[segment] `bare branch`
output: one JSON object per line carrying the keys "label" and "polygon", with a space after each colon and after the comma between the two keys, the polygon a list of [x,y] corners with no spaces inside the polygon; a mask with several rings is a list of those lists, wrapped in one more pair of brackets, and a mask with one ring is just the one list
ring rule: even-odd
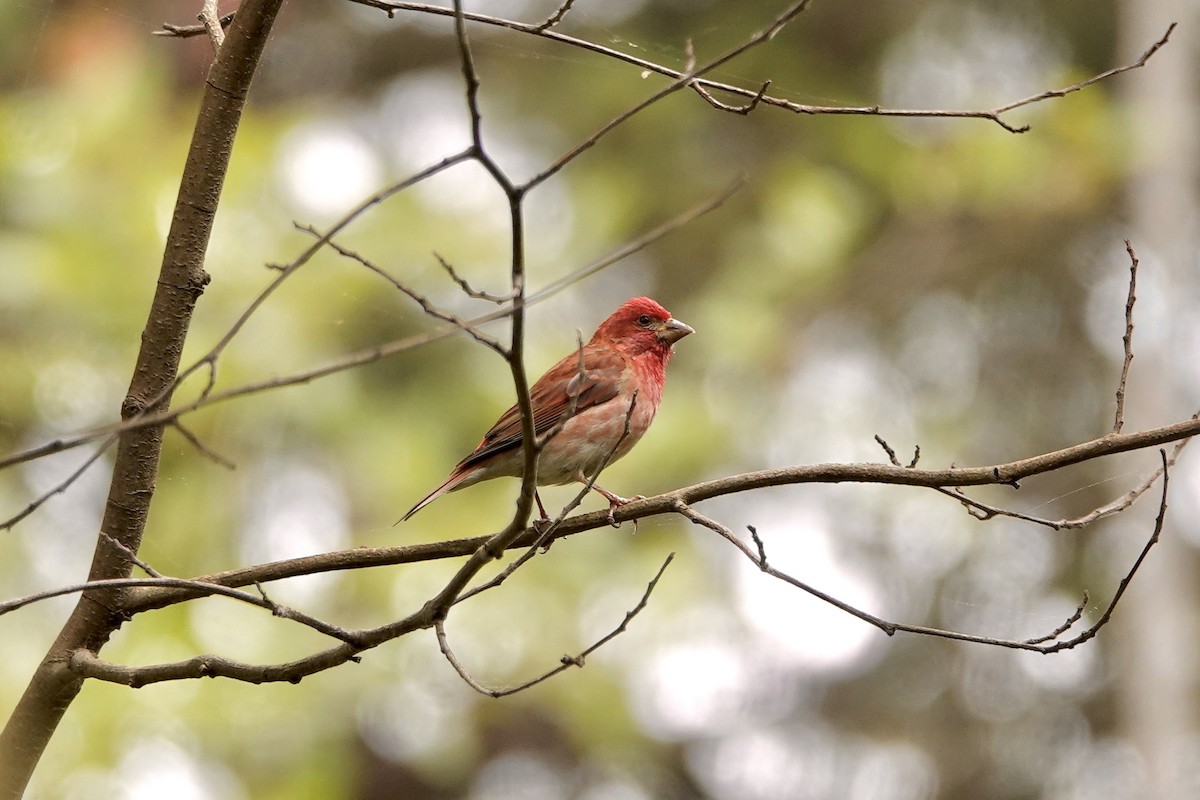
{"label": "bare branch", "polygon": [[[198,369],[207,365],[210,371],[209,385],[205,393],[213,386],[216,361],[249,320],[287,279],[308,262],[337,235],[369,210],[392,196],[469,159],[473,151],[468,149],[447,157],[405,179],[374,193],[345,214],[323,233],[319,233],[312,229],[306,229],[317,239],[291,262],[279,268],[279,273],[248,305],[217,343],[202,357],[178,375],[172,390]],[[147,405],[152,408],[157,400]]]}
{"label": "bare branch", "polygon": [[163,578],[164,576],[148,564],[139,558],[137,554],[123,543],[101,530],[99,535],[124,554],[129,560],[140,568],[144,573],[153,578]]}
{"label": "bare branch", "polygon": [[1152,548],[1159,540],[1165,520],[1169,482],[1169,471],[1165,452],[1160,451],[1163,470],[1162,492],[1159,509],[1154,528],[1151,535],[1129,570],[1119,583],[1117,589],[1101,617],[1087,630],[1070,640],[1062,641],[1043,647],[1036,647],[1040,652],[1051,653],[1073,648],[1093,638],[1110,619],[1119,601]]}
{"label": "bare branch", "polygon": [[[153,35],[180,38],[189,38],[207,33],[209,28],[206,24],[192,25],[177,25],[169,23],[163,23],[160,30],[152,31]],[[236,12],[231,12],[220,17],[218,21],[219,25],[222,29],[227,28],[233,22]]]}
{"label": "bare branch", "polygon": [[771,83],[770,79],[766,80],[755,95],[745,104],[737,105],[725,104],[718,100],[701,84],[697,82],[692,82],[692,88],[708,103],[715,109],[746,116],[757,108],[765,95]]}
{"label": "bare branch", "polygon": [[1089,593],[1084,589],[1081,601],[1073,613],[1057,628],[1046,635],[1039,637],[1024,640],[1026,644],[1034,645],[1049,641],[1056,639],[1068,631],[1080,620],[1090,600]]}
{"label": "bare branch", "polygon": [[481,694],[496,697],[501,695],[475,681],[459,660],[449,644],[444,625],[444,621],[439,620],[435,625],[435,629],[440,651],[458,674],[472,689]]}
{"label": "bare branch", "polygon": [[[136,687],[159,681],[221,676],[254,683],[285,681],[295,683],[307,676],[358,658],[359,652],[423,627],[437,627],[445,619],[446,603],[462,589],[453,582],[416,613],[404,619],[370,630],[345,632],[346,643],[289,663],[263,666],[250,665],[214,656],[201,656],[181,662],[143,667],[124,667],[103,662],[88,650],[76,650],[70,657],[69,666],[76,674]],[[1048,639],[1015,641],[920,626],[889,622],[836,598],[768,565],[761,540],[753,533],[761,555],[756,555],[727,528],[676,498],[672,499],[670,510],[716,532],[733,544],[763,572],[800,589],[892,635],[898,631],[1003,647],[1049,653],[1072,648],[1092,638],[1110,620],[1115,608],[1149,551],[1158,540],[1165,519],[1168,478],[1164,471],[1163,494],[1153,534],[1118,587],[1103,615],[1091,627],[1072,639],[1045,644]],[[561,668],[547,673],[547,677],[579,662],[594,649],[623,631],[629,620],[644,607],[649,594],[665,568],[664,564],[639,604],[616,630],[576,658],[565,660]],[[105,585],[145,586],[163,583],[162,579],[104,581]],[[491,559],[487,544],[501,538],[502,534],[485,540],[472,555],[471,561]],[[253,604],[271,607],[270,601],[247,594]],[[191,591],[196,591],[193,581],[176,581]],[[212,593],[217,587],[210,584],[201,588]],[[1165,470],[1167,455],[1160,453]],[[473,684],[487,695],[493,692]],[[444,642],[444,629],[439,639]],[[1069,627],[1060,625],[1060,632]]]}
{"label": "bare branch", "polygon": [[[118,578],[88,581],[41,591],[0,603],[0,616],[51,598],[106,589],[121,589],[148,588],[186,592],[191,599],[203,596],[222,596],[268,610],[275,616],[293,621],[336,639],[360,647],[360,636],[293,609],[274,603],[263,594],[255,595],[232,587],[215,584],[196,579],[182,579],[162,576],[136,557],[119,542],[114,542],[119,550],[131,561],[154,576],[149,578]],[[113,537],[105,535],[106,541],[113,542]]]}
{"label": "bare branch", "polygon": [[171,422],[172,427],[176,429],[185,439],[203,455],[226,469],[232,470],[236,470],[236,464],[217,453],[203,444],[195,434],[182,424],[178,418]]}
{"label": "bare branch", "polygon": [[515,296],[512,290],[501,295],[492,294],[485,291],[475,290],[464,277],[459,274],[450,263],[435,251],[433,256],[457,285],[472,299],[482,299],[500,305],[511,301]]}
{"label": "bare branch", "polygon": [[190,679],[224,677],[254,684],[277,682],[298,683],[305,677],[348,662],[359,660],[357,648],[347,643],[320,654],[285,664],[265,666],[253,665],[213,655],[204,655],[178,662],[139,667],[122,666],[101,660],[95,653],[87,650],[76,650],[71,654],[68,665],[72,672],[82,678],[91,678],[136,688],[159,682]]}
{"label": "bare branch", "polygon": [[117,437],[114,433],[108,437],[81,465],[64,480],[29,503],[24,509],[0,523],[0,530],[10,530],[23,520],[32,514],[53,497],[64,492],[72,485],[117,441]]}
{"label": "bare branch", "polygon": [[[979,119],[992,121],[1011,133],[1024,133],[1030,129],[1028,125],[1014,126],[1003,120],[1002,115],[1015,109],[1061,97],[1115,76],[1144,66],[1153,55],[1166,44],[1175,28],[1175,23],[1135,62],[1113,68],[1078,83],[1037,94],[1001,105],[989,110],[911,109],[887,108],[876,105],[866,106],[822,106],[797,103],[783,98],[763,94],[760,103],[796,113],[808,115],[858,115],[918,118]],[[618,60],[674,80],[685,77],[685,73],[628,53],[529,24],[483,14],[467,12],[463,19],[513,31],[537,36]],[[349,0],[355,3],[382,10],[391,15],[398,11],[406,11],[450,17],[454,12],[449,8],[430,4],[389,0]],[[752,101],[758,91],[698,77],[694,82],[708,92],[722,92]]]}
{"label": "bare branch", "polygon": [[799,0],[787,6],[766,28],[697,69],[689,45],[688,64],[683,72],[678,74],[670,84],[619,114],[572,148],[543,171],[532,177],[524,185],[524,190],[530,190],[551,177],[626,121],[666,97],[687,86],[694,86],[696,79],[775,37],[789,22],[805,10],[812,0]]}
{"label": "bare branch", "polygon": [[1137,61],[1110,69],[1077,83],[1058,89],[1045,91],[998,107],[992,110],[988,116],[1011,131],[1024,132],[1028,130],[1028,125],[1018,129],[1011,129],[999,119],[999,115],[1021,107],[1042,102],[1049,99],[1059,98],[1120,74],[1143,67],[1158,50],[1165,46],[1179,23],[1172,22],[1161,38],[1147,49]]}
{"label": "bare branch", "polygon": [[758,553],[758,563],[762,566],[767,566],[767,557],[764,543],[758,534],[755,526],[748,525],[747,528],[756,546]]}
{"label": "bare branch", "polygon": [[[441,310],[425,297],[394,277],[388,272],[357,252],[344,247],[334,240],[329,238],[327,244],[340,255],[351,260],[355,261],[386,280],[394,287],[416,302],[428,316],[450,323],[465,332],[477,341],[495,351],[503,357],[507,357],[508,351],[500,342],[454,314]],[[296,225],[297,229],[315,236],[320,236],[314,227],[303,225]]]}
{"label": "bare branch", "polygon": [[477,682],[464,667],[454,653],[445,634],[444,623],[438,622],[435,627],[441,651],[458,674],[471,688],[482,694],[496,698],[512,695],[545,681],[571,667],[583,667],[588,656],[610,641],[626,631],[630,622],[646,608],[650,597],[665,571],[675,557],[675,553],[671,552],[666,558],[655,575],[650,581],[637,605],[627,612],[619,625],[603,637],[575,656],[563,656],[559,665],[537,677],[515,686],[504,689],[490,689]]}
{"label": "bare branch", "polygon": [[888,457],[891,464],[895,466],[901,466],[897,456],[894,450],[880,435],[876,434],[874,437],[875,441],[883,448]]}
{"label": "bare branch", "polygon": [[[969,497],[960,489],[948,489],[936,486],[936,490],[961,502],[972,516],[982,521],[986,521],[998,517],[1008,517],[1048,527],[1055,530],[1080,529],[1096,521],[1120,513],[1134,504],[1158,479],[1165,472],[1160,466],[1138,485],[1117,499],[1075,518],[1053,520],[1042,518],[984,503]],[[1184,439],[1177,442],[1167,459],[1167,466],[1173,466],[1190,439]],[[1200,412],[1192,418],[1200,417]]]}
{"label": "bare branch", "polygon": [[751,530],[760,553],[755,554],[724,525],[698,512],[685,502],[676,500],[673,510],[693,522],[717,533],[732,544],[764,573],[793,586],[853,616],[878,628],[889,636],[899,632],[904,632],[1013,649],[1028,650],[1047,654],[1073,648],[1093,638],[1110,619],[1119,601],[1150,550],[1159,539],[1165,518],[1169,477],[1166,453],[1160,450],[1163,473],[1163,485],[1159,511],[1152,534],[1128,572],[1121,581],[1104,613],[1094,624],[1073,638],[1065,640],[1057,639],[1079,620],[1087,601],[1086,595],[1084,602],[1068,620],[1046,636],[1023,640],[1012,640],[888,621],[839,599],[767,564],[765,551],[756,531]]}
{"label": "bare branch", "polygon": [[[616,521],[639,519],[662,514],[678,513],[677,503],[693,504],[704,500],[772,486],[814,483],[870,483],[935,488],[942,486],[997,485],[1007,482],[995,476],[1016,475],[1023,478],[1091,460],[1189,438],[1200,433],[1200,419],[1133,434],[1109,435],[1061,450],[1000,465],[940,470],[913,469],[881,464],[839,464],[805,465],[747,473],[703,482],[633,502],[614,510]],[[381,548],[356,548],[241,568],[198,578],[199,583],[227,586],[246,586],[258,581],[272,581],[301,575],[466,557],[487,546],[491,535],[423,544]],[[134,614],[200,597],[196,590],[149,589],[125,593],[123,612]],[[608,526],[607,511],[599,510],[563,519],[552,535],[553,540]],[[508,545],[512,548],[529,547],[541,540],[541,531],[530,526]]]}
{"label": "bare branch", "polygon": [[1133,317],[1133,310],[1136,299],[1136,278],[1139,261],[1130,241],[1125,239],[1126,250],[1130,259],[1130,276],[1125,311],[1125,330],[1123,338],[1124,358],[1119,382],[1116,394],[1116,408],[1113,429],[1113,433],[1120,433],[1124,424],[1125,396],[1130,366],[1133,358],[1132,343],[1132,337],[1134,328]]}
{"label": "bare branch", "polygon": [[562,21],[573,5],[576,0],[564,0],[547,19],[534,28],[538,31],[544,31],[555,26]]}

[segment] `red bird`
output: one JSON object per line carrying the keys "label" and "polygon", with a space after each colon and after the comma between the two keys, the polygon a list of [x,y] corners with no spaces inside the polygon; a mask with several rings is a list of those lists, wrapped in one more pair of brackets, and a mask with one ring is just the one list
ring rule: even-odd
{"label": "red bird", "polygon": [[[586,482],[612,454],[609,464],[627,453],[643,436],[656,415],[665,383],[665,369],[676,341],[694,332],[691,327],[675,319],[661,305],[645,296],[628,300],[603,322],[581,351],[572,352],[547,371],[530,389],[535,434],[540,436],[562,422],[561,429],[547,442],[538,460],[537,485],[560,485],[575,481]],[[402,522],[445,493],[498,477],[520,477],[523,472],[523,440],[519,410],[515,405],[503,414],[472,453],[457,464],[447,479],[403,516]],[[593,488],[609,500],[610,510],[627,501],[593,483]],[[535,494],[543,520],[548,516]],[[628,434],[623,437],[628,419]]]}

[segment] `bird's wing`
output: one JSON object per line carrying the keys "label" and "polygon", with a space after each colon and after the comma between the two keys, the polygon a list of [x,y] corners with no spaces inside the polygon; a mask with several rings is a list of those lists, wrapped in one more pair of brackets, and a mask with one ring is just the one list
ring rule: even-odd
{"label": "bird's wing", "polygon": [[[538,436],[549,430],[561,420],[611,400],[618,395],[622,376],[628,368],[625,359],[615,351],[584,348],[581,370],[579,352],[566,356],[542,376],[530,389],[534,431]],[[475,465],[498,453],[521,446],[522,436],[520,413],[516,405],[508,409],[485,435],[478,447],[456,467],[456,472]]]}

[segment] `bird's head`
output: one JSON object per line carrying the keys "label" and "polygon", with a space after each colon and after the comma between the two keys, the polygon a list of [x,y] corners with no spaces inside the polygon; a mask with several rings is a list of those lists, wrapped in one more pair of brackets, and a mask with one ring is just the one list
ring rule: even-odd
{"label": "bird's head", "polygon": [[608,341],[627,354],[636,355],[656,350],[669,355],[674,342],[694,332],[690,326],[673,318],[668,311],[649,297],[638,297],[627,301],[599,326],[592,341]]}

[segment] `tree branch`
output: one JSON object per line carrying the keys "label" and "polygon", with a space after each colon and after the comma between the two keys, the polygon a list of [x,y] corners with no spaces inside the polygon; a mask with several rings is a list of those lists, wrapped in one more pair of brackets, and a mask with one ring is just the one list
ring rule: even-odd
{"label": "tree branch", "polygon": [[[678,512],[678,502],[690,505],[712,498],[774,486],[815,483],[866,483],[935,488],[946,486],[1006,485],[1012,482],[1003,476],[1016,475],[1022,478],[1049,472],[1086,461],[1187,439],[1200,433],[1200,419],[1192,420],[1132,434],[1109,435],[1053,452],[998,465],[940,470],[924,470],[886,464],[828,464],[796,466],[741,474],[695,484],[621,506],[613,511],[616,522]],[[415,563],[468,556],[485,546],[492,537],[484,536],[386,548],[356,548],[236,569],[197,578],[196,582],[232,586],[241,586],[324,572]],[[147,589],[127,592],[121,612],[132,615],[199,597],[194,591]],[[607,510],[599,510],[564,519],[551,537],[551,541],[609,525]],[[512,548],[528,547],[539,541],[542,532],[532,525],[511,543]]]}
{"label": "tree branch", "polygon": [[[759,99],[760,104],[806,115],[854,115],[895,117],[981,119],[993,122],[1011,133],[1025,133],[1031,128],[1027,125],[1013,126],[1002,119],[1002,115],[1019,108],[1061,97],[1128,71],[1143,67],[1156,52],[1166,45],[1176,26],[1173,22],[1163,35],[1137,61],[1109,69],[1081,82],[1006,103],[989,110],[915,109],[886,108],[879,106],[822,106],[797,103],[780,97],[764,94]],[[608,57],[675,80],[685,77],[685,73],[642,58],[533,24],[525,23],[484,14],[468,12],[463,15],[466,20],[539,37]],[[382,10],[391,15],[400,10],[440,16],[452,16],[454,12],[446,7],[414,2],[394,2],[390,0],[348,0],[354,3]],[[693,83],[709,93],[721,92],[753,102],[759,91],[707,79],[698,79]]]}

